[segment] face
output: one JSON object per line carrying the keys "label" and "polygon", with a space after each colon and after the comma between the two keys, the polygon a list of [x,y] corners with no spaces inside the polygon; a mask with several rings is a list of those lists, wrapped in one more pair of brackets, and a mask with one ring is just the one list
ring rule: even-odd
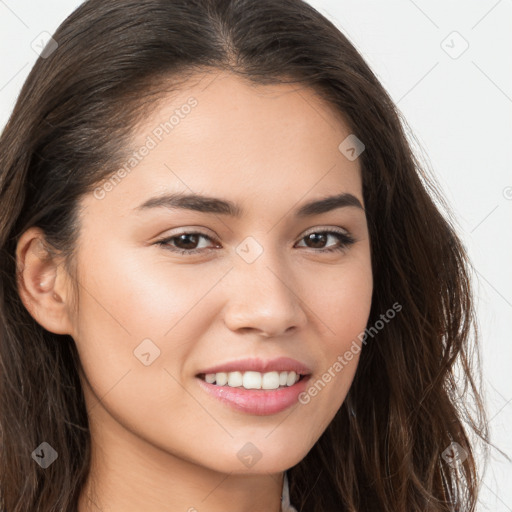
{"label": "face", "polygon": [[[82,377],[92,432],[105,437],[113,433],[129,445],[156,449],[162,457],[175,457],[215,471],[265,473],[282,471],[298,463],[314,445],[344,401],[357,367],[360,343],[357,336],[365,329],[371,305],[372,279],[369,242],[362,192],[361,170],[357,159],[349,159],[338,147],[350,133],[342,118],[310,90],[286,85],[254,87],[229,74],[203,75],[163,100],[153,114],[138,127],[132,139],[134,151],[113,178],[83,198],[78,252],[79,306],[72,319],[73,333],[83,367]],[[308,205],[336,195],[332,201]]]}

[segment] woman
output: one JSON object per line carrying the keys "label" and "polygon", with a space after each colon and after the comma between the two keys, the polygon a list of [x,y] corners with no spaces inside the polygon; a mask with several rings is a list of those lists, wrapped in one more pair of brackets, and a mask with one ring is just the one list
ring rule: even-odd
{"label": "woman", "polygon": [[[2,281],[1,418],[2,446],[0,494],[4,511],[96,510],[207,511],[426,511],[475,510],[478,484],[472,433],[486,440],[484,414],[471,361],[473,310],[466,253],[449,222],[434,203],[443,201],[414,158],[393,103],[358,52],[330,22],[302,0],[222,1],[218,0],[88,0],[61,25],[29,75],[1,139],[0,189]],[[469,398],[461,404],[453,365],[458,364]]]}

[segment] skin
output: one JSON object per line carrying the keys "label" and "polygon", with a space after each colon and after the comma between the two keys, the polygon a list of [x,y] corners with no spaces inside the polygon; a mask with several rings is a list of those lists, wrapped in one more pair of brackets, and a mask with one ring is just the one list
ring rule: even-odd
{"label": "skin", "polygon": [[[134,131],[133,148],[140,148],[157,127],[192,96],[199,102],[102,200],[91,194],[83,197],[78,250],[78,308],[72,302],[72,282],[59,259],[45,257],[40,229],[32,227],[22,235],[16,251],[21,270],[19,293],[32,316],[49,331],[73,336],[84,369],[81,375],[90,422],[93,452],[91,476],[80,498],[79,511],[183,511],[234,512],[279,511],[283,472],[303,459],[331,421],[346,396],[358,364],[359,353],[306,405],[299,404],[274,415],[260,416],[235,411],[200,389],[196,375],[201,369],[232,360],[254,357],[269,359],[285,356],[300,360],[312,370],[311,383],[321,377],[367,326],[373,286],[368,232],[364,209],[351,206],[304,218],[295,217],[294,211],[305,202],[344,192],[355,195],[364,207],[359,160],[349,161],[337,147],[351,132],[341,117],[311,90],[290,85],[253,86],[233,75],[221,72],[203,75],[162,100],[155,111]],[[139,211],[134,208],[161,192],[192,192],[232,200],[245,210],[242,218],[162,207]],[[154,242],[165,237],[197,230],[209,237],[175,246],[203,249],[201,254],[182,255]],[[304,236],[330,228],[346,230],[356,241],[341,251],[322,253],[320,249],[341,244],[334,234],[314,245]],[[147,367],[134,354],[135,348],[147,337],[160,349],[160,355]],[[250,265],[235,250],[250,235],[264,250]],[[236,455],[250,441],[263,456],[249,469]]]}

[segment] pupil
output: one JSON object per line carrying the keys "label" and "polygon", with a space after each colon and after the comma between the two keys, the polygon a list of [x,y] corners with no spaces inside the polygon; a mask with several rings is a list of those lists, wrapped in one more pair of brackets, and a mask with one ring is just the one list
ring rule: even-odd
{"label": "pupil", "polygon": [[177,240],[178,242],[178,246],[183,242],[185,242],[185,247],[180,247],[183,248],[193,248],[195,247],[190,247],[190,244],[187,244],[187,238],[189,242],[191,238],[192,240],[192,245],[196,245],[197,241],[198,235],[192,234],[181,234],[183,235],[179,235]]}
{"label": "pupil", "polygon": [[327,239],[327,235],[325,234],[311,233],[313,234],[308,235],[307,238],[308,240],[313,242],[314,244],[320,242],[320,246],[314,245],[315,248],[321,247],[325,244]]}

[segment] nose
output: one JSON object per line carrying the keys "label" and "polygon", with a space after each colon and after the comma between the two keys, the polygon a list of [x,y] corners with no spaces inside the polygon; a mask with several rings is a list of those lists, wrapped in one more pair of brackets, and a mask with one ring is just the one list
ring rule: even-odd
{"label": "nose", "polygon": [[283,262],[279,263],[279,257],[271,258],[267,251],[250,265],[244,261],[238,261],[235,267],[230,273],[229,280],[227,284],[229,296],[224,312],[224,322],[229,329],[235,332],[254,331],[262,336],[273,337],[292,333],[303,327],[307,321],[305,299],[297,289],[297,283],[291,271],[285,268]]}

